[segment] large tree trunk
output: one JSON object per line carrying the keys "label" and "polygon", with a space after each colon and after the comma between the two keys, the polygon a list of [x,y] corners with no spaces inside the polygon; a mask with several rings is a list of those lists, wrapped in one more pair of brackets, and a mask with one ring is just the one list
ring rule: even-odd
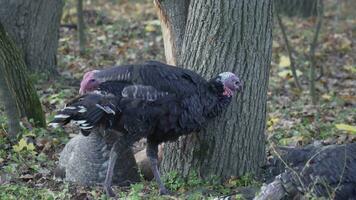
{"label": "large tree trunk", "polygon": [[38,97],[35,89],[31,81],[28,76],[28,71],[19,50],[17,48],[14,43],[7,34],[3,26],[0,21],[0,75],[2,79],[6,82],[9,92],[10,90],[10,95],[16,99],[17,106],[19,109],[22,116],[26,116],[30,119],[33,119],[35,124],[39,126],[46,126],[45,117]]}
{"label": "large tree trunk", "polygon": [[17,47],[21,49],[27,65],[31,71],[46,73],[55,73],[56,65],[57,64],[56,59],[59,35],[59,28],[62,9],[64,3],[63,0],[0,0],[0,20],[11,37],[16,42]]}
{"label": "large tree trunk", "polygon": [[[163,171],[179,170],[185,177],[191,171],[196,171],[203,177],[208,177],[212,175],[223,178],[241,175],[245,173],[258,173],[265,160],[264,136],[266,115],[266,103],[269,69],[271,58],[272,30],[272,0],[260,1],[256,0],[212,1],[196,0],[190,2],[187,20],[185,26],[183,44],[177,64],[198,72],[207,78],[222,71],[229,71],[236,72],[242,79],[244,83],[244,91],[235,98],[227,111],[207,125],[200,133],[181,138],[178,142],[165,145],[165,152],[162,167]],[[169,24],[174,27],[177,24]]]}

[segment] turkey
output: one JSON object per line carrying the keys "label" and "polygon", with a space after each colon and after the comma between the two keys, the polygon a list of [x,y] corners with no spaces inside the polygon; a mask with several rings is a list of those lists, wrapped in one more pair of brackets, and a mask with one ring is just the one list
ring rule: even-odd
{"label": "turkey", "polygon": [[[83,135],[88,135],[94,127],[101,127],[105,130],[109,129],[117,132],[117,138],[112,148],[116,149],[119,142],[126,142],[131,144],[142,138],[147,138],[147,148],[146,153],[151,163],[151,168],[155,179],[159,186],[160,194],[168,194],[169,192],[161,181],[158,169],[157,154],[159,143],[176,140],[180,136],[199,131],[209,119],[217,116],[224,111],[232,100],[233,95],[241,90],[242,84],[238,76],[230,72],[224,72],[207,81],[195,72],[154,61],[150,61],[140,65],[129,65],[119,66],[108,69],[90,71],[85,74],[81,83],[80,92],[81,96],[73,100],[63,109],[59,111],[50,125],[55,126],[64,125],[71,122],[79,126]],[[110,158],[107,175],[104,183],[104,187],[108,195],[114,196],[111,186],[112,169],[118,155],[112,150],[110,154]]]}
{"label": "turkey", "polygon": [[320,146],[310,146],[303,148],[290,148],[292,149],[282,148],[285,153],[282,158],[288,165],[283,173],[279,174],[271,183],[266,186],[263,186],[259,195],[254,200],[264,200],[273,199],[277,200],[285,198],[290,199],[301,198],[297,196],[308,194],[314,197],[323,197],[329,199],[341,200],[346,199],[356,199],[356,143],[351,144]]}

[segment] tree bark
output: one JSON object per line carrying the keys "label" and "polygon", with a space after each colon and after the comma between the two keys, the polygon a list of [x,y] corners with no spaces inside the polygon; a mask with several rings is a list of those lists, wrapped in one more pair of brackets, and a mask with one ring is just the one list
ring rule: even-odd
{"label": "tree bark", "polygon": [[168,1],[162,0],[154,0],[154,4],[156,8],[161,24],[162,33],[164,41],[165,55],[167,63],[173,65],[177,65],[177,60],[179,60],[183,43],[185,27],[188,13],[189,4],[190,0],[172,0]]}
{"label": "tree bark", "polygon": [[198,172],[202,178],[214,175],[221,178],[227,178],[231,176],[237,176],[247,173],[258,173],[265,160],[264,134],[266,117],[266,103],[269,69],[271,58],[272,32],[272,0],[260,1],[256,0],[212,1],[195,0],[190,2],[181,54],[181,59],[177,62],[209,78],[223,71],[231,71],[237,73],[244,82],[244,91],[235,98],[227,111],[207,125],[200,133],[180,138],[178,142],[165,145],[165,151],[161,169],[166,172],[176,170],[186,176],[192,171]]}
{"label": "tree bark", "polygon": [[85,34],[85,26],[83,14],[83,0],[77,0],[77,19],[78,29],[79,47],[80,55],[84,55],[85,53],[85,45],[86,41]]}
{"label": "tree bark", "polygon": [[33,119],[35,124],[36,125],[44,127],[46,125],[45,121],[45,117],[38,97],[35,89],[31,81],[28,76],[28,72],[24,61],[20,53],[15,44],[10,38],[5,31],[4,28],[0,21],[0,75],[5,81],[7,85],[10,92],[9,96],[10,95],[16,99],[16,103],[22,116],[27,116],[28,119]]}
{"label": "tree bark", "polygon": [[63,0],[30,0],[32,1],[24,0],[0,0],[0,20],[11,37],[15,42],[17,47],[21,50],[28,68],[33,72],[39,72],[48,74],[56,72],[56,63],[57,65],[56,57],[58,44],[60,19],[61,18],[62,8],[64,4]]}
{"label": "tree bark", "polygon": [[11,139],[15,139],[17,134],[20,130],[20,119],[17,106],[15,100],[15,99],[11,94],[8,88],[8,86],[3,76],[0,76],[0,99],[2,102],[4,106],[5,114],[7,118],[8,124],[8,137]]}

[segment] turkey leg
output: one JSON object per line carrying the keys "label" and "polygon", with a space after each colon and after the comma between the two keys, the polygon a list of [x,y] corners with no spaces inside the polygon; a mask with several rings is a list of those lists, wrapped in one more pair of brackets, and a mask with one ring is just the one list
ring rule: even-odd
{"label": "turkey leg", "polygon": [[164,185],[161,180],[158,168],[158,144],[154,143],[151,143],[148,141],[146,152],[148,158],[149,158],[151,166],[151,169],[154,175],[154,177],[159,186],[159,194],[162,195],[167,195],[171,193]]}
{"label": "turkey leg", "polygon": [[107,196],[114,197],[115,197],[115,193],[113,191],[111,187],[112,183],[112,181],[113,173],[116,161],[118,157],[117,151],[118,147],[118,145],[119,141],[116,141],[113,145],[110,152],[109,158],[109,162],[107,171],[106,176],[104,183],[104,188]]}

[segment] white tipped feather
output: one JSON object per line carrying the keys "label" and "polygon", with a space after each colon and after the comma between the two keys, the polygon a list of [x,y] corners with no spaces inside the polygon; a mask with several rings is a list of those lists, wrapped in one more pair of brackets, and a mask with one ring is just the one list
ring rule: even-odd
{"label": "white tipped feather", "polygon": [[61,119],[65,119],[71,116],[63,114],[57,114],[59,115],[55,115],[55,118]]}
{"label": "white tipped feather", "polygon": [[93,126],[83,127],[81,126],[80,128],[84,130],[90,129],[94,127]]}
{"label": "white tipped feather", "polygon": [[72,106],[68,106],[68,107],[63,108],[65,109],[74,110],[78,108]]}
{"label": "white tipped feather", "polygon": [[110,108],[111,107],[106,106],[104,107],[98,104],[96,104],[97,107],[109,114],[111,114],[115,115],[115,111]]}
{"label": "white tipped feather", "polygon": [[49,123],[48,126],[55,128],[59,127],[60,124],[58,123]]}
{"label": "white tipped feather", "polygon": [[88,110],[84,107],[85,108],[82,108],[77,112],[82,113],[83,113],[87,111]]}
{"label": "white tipped feather", "polygon": [[86,127],[90,125],[90,123],[84,123],[79,125],[82,127]]}

